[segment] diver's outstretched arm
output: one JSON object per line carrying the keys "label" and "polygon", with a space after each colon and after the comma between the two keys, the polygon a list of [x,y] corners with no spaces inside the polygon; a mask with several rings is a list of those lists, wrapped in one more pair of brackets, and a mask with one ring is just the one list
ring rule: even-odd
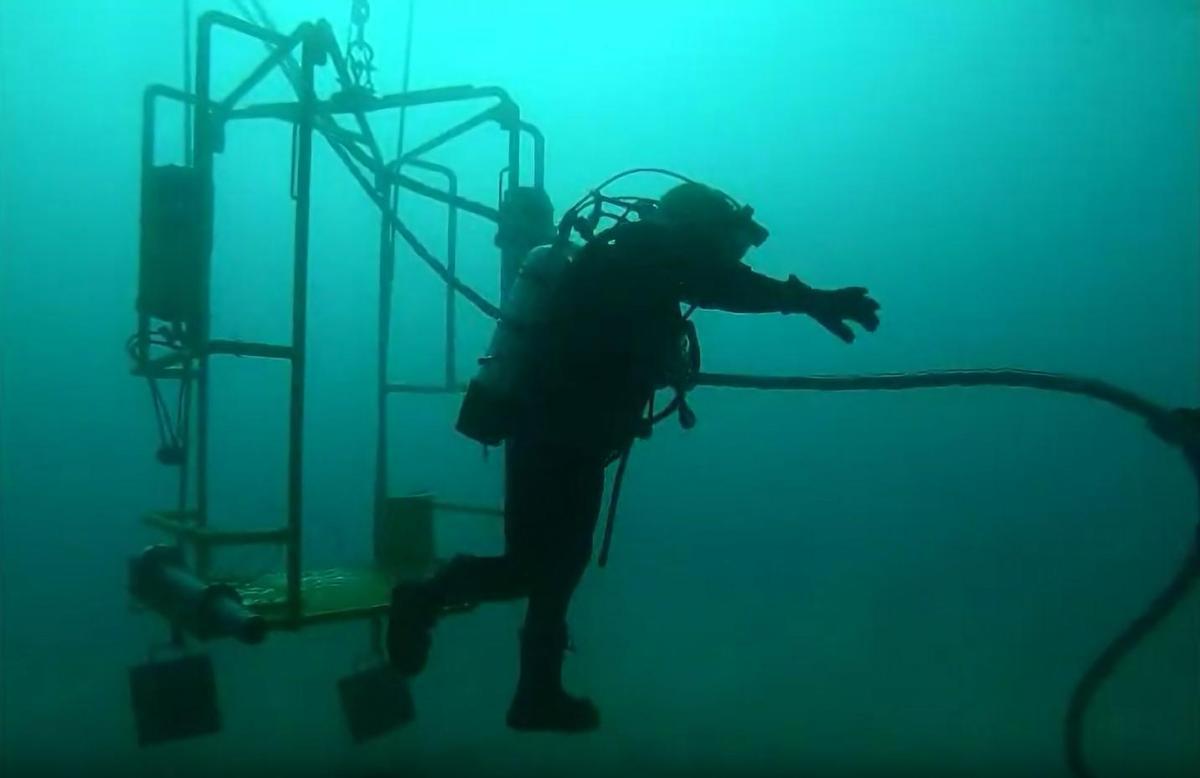
{"label": "diver's outstretched arm", "polygon": [[800,313],[809,315],[829,331],[847,343],[852,342],[856,336],[846,321],[856,322],[869,331],[874,331],[879,325],[878,311],[880,307],[864,287],[851,287],[833,290],[819,290],[805,284],[792,274],[785,282],[757,273],[741,263],[718,269],[709,268],[684,280],[682,300],[700,307],[739,313]]}

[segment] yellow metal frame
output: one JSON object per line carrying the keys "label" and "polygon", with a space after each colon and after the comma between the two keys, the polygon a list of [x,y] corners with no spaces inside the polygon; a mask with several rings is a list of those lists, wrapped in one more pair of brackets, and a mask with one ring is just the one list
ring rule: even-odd
{"label": "yellow metal frame", "polygon": [[[452,394],[461,390],[454,371],[454,294],[466,292],[454,274],[458,210],[499,223],[500,209],[459,195],[454,170],[421,159],[423,155],[481,126],[498,126],[507,151],[501,187],[511,193],[522,183],[523,136],[533,141],[533,185],[544,186],[544,139],[536,127],[522,120],[519,109],[504,90],[494,87],[455,86],[352,100],[354,79],[328,22],[302,23],[290,34],[212,10],[199,17],[196,34],[194,91],[155,84],[146,90],[143,102],[142,155],[143,202],[154,198],[157,105],[164,100],[181,104],[185,114],[185,160],[204,190],[194,215],[207,239],[203,252],[198,319],[189,322],[187,347],[158,357],[151,354],[156,312],[139,307],[135,374],[149,378],[195,381],[195,441],[185,420],[176,510],[151,511],[142,522],[169,535],[186,550],[199,580],[232,585],[246,606],[266,617],[272,629],[297,629],[310,623],[375,616],[386,608],[394,581],[425,575],[436,564],[433,524],[436,513],[501,515],[495,508],[436,502],[430,495],[391,497],[386,493],[388,400],[392,394],[431,391]],[[304,418],[313,142],[322,137],[380,211],[376,469],[374,503],[375,547],[372,559],[361,567],[305,571],[302,556]],[[211,276],[215,155],[224,150],[229,122],[260,119],[283,120],[294,127],[292,198],[295,204],[292,240],[292,325],[289,343],[247,343],[210,337],[209,285]],[[279,525],[258,529],[225,529],[209,527],[208,495],[210,359],[222,355],[283,360],[289,364],[287,507]],[[388,360],[395,256],[399,245],[406,245],[447,282],[446,383],[432,387],[411,387],[388,381]],[[375,114],[433,105],[479,101],[484,110],[411,149],[397,147],[395,160],[388,162],[369,119]],[[444,265],[427,250],[396,213],[402,188],[447,206],[447,257]],[[221,96],[213,91],[214,36],[219,33],[257,41],[266,48],[266,56],[239,84]],[[216,548],[248,545],[279,546],[287,556],[283,571],[252,579],[230,580],[213,574],[211,560]],[[282,72],[296,94],[290,102],[244,105],[254,86],[274,71]],[[513,276],[521,254],[513,247],[501,247],[499,267],[502,296]],[[331,68],[341,90],[326,100],[318,96],[317,68]],[[423,169],[447,178],[445,191],[408,176],[409,167]],[[188,492],[194,465],[195,499]]]}
{"label": "yellow metal frame", "polygon": [[[314,624],[369,618],[386,613],[392,588],[397,581],[423,578],[438,564],[434,528],[437,515],[453,514],[498,517],[504,512],[496,508],[452,502],[439,502],[429,493],[389,498],[381,516],[376,519],[373,562],[361,567],[344,567],[305,571],[301,577],[299,618],[293,616],[286,571],[277,571],[251,578],[210,578],[210,582],[227,584],[237,589],[246,607],[264,617],[270,630],[294,630]],[[195,511],[154,511],[143,516],[143,524],[167,533],[199,554],[224,546],[267,545],[286,546],[289,537],[287,528],[255,530],[216,530],[197,522]]]}

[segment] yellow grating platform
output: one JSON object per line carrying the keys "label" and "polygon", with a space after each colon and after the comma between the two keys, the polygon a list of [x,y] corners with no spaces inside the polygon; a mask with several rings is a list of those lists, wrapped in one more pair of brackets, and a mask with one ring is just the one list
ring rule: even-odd
{"label": "yellow grating platform", "polygon": [[[398,580],[426,577],[430,569],[426,566],[389,571],[374,567],[354,568],[338,568],[309,571],[302,575],[302,624],[358,618],[386,612],[392,588]],[[246,606],[266,617],[273,628],[292,626],[288,621],[286,577],[282,572],[275,572],[247,581],[226,581],[240,592]]]}

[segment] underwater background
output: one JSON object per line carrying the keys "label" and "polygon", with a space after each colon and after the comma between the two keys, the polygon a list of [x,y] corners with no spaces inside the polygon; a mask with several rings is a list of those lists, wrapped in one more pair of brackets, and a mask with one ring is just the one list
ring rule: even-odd
{"label": "underwater background", "polygon": [[[132,376],[122,345],[136,324],[141,92],[150,83],[182,84],[180,4],[166,0],[0,0],[0,775],[584,775],[686,773],[845,775],[1066,775],[1060,744],[1065,701],[1083,668],[1175,571],[1196,528],[1198,495],[1183,461],[1130,417],[1087,399],[1012,389],[823,393],[695,390],[696,429],[666,423],[632,453],[609,567],[590,569],[573,604],[567,684],[600,703],[604,728],[587,738],[513,735],[503,724],[515,677],[520,604],[489,606],[440,626],[429,670],[412,684],[418,719],[399,732],[355,747],[342,720],[334,687],[368,647],[362,622],[273,634],[259,647],[213,642],[225,731],[218,736],[138,749],[125,671],[168,635],[160,619],[133,607],[126,589],[127,558],[161,537],[138,522],[143,511],[174,504],[174,473],[155,462],[156,432],[145,382]],[[560,210],[612,173],[640,164],[675,168],[752,204],[773,237],[748,258],[758,270],[823,286],[867,285],[882,304],[883,327],[846,347],[806,318],[697,313],[706,370],[780,375],[866,373],[1008,366],[1100,377],[1170,406],[1200,405],[1200,7],[1196,0],[944,0],[415,2],[410,87],[498,84],[547,135],[547,188]],[[379,217],[326,146],[317,142],[314,182],[305,481],[305,565],[353,564],[370,558]],[[213,336],[286,343],[291,299],[290,129],[280,123],[237,124],[217,161]],[[1087,754],[1099,776],[1200,775],[1200,603],[1194,593],[1103,689],[1087,722]],[[214,360],[211,512],[215,525],[269,527],[285,517],[287,365],[266,360]],[[499,505],[501,462],[453,431],[457,397],[392,396],[389,489]],[[397,262],[392,380],[441,380],[443,287],[403,249]],[[494,203],[503,136],[485,127],[430,156],[459,170],[467,196]],[[374,0],[367,34],[376,49],[380,92],[400,91],[408,3]],[[460,273],[494,300],[499,274],[491,224],[461,217]],[[439,526],[438,554],[501,548],[496,520],[452,516]],[[343,37],[349,0],[273,0],[266,4],[282,28],[325,16]],[[225,92],[262,58],[261,48],[230,38],[218,45],[215,90]],[[437,255],[443,253],[443,211],[406,195],[400,213]],[[488,340],[487,320],[460,302],[458,363],[464,377]],[[410,144],[462,117],[449,108],[407,113]],[[257,550],[222,553],[224,570],[272,570],[281,555]],[[180,120],[163,120],[159,161],[180,160]],[[668,182],[643,177],[624,190],[658,196]],[[251,97],[284,100],[286,83],[273,79]],[[193,1],[195,13],[233,3]]]}

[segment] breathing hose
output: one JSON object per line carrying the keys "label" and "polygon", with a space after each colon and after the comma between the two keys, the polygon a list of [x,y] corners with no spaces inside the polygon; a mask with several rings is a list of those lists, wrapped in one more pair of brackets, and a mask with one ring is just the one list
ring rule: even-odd
{"label": "breathing hose", "polygon": [[[766,390],[805,390],[828,391],[891,390],[949,387],[984,386],[1023,387],[1085,396],[1105,402],[1145,420],[1158,439],[1183,451],[1200,495],[1200,410],[1184,409],[1172,411],[1134,393],[1099,380],[1059,374],[1009,369],[989,370],[957,370],[888,375],[771,377],[703,372],[696,377],[696,385]],[[1150,636],[1186,598],[1200,580],[1200,526],[1198,522],[1191,549],[1166,587],[1105,646],[1074,686],[1063,722],[1063,742],[1066,761],[1075,778],[1092,778],[1084,756],[1084,728],[1086,717],[1099,691],[1129,655]]]}
{"label": "breathing hose", "polygon": [[629,444],[620,452],[618,468],[614,480],[613,491],[610,497],[604,534],[601,549],[598,560],[598,565],[602,567],[606,566],[609,554],[616,513],[625,473],[633,444]]}

